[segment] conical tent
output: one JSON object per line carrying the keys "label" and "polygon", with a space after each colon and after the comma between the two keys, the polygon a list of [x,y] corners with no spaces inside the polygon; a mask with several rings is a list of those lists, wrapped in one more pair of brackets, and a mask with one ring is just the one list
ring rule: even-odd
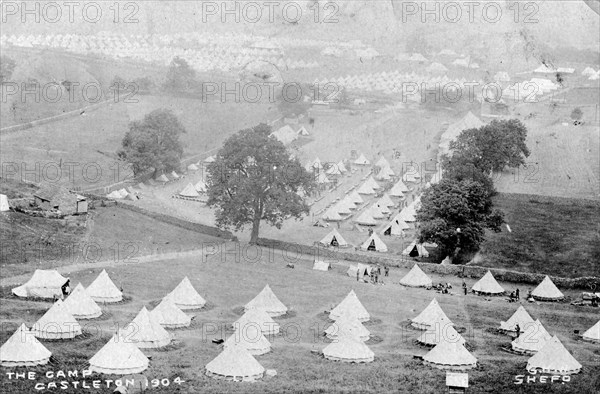
{"label": "conical tent", "polygon": [[443,341],[448,342],[456,342],[464,345],[466,341],[464,339],[454,328],[452,324],[448,324],[448,322],[441,322],[443,323],[436,324],[424,332],[417,338],[417,342],[421,344],[429,346],[433,346],[437,345]]}
{"label": "conical tent", "polygon": [[394,207],[396,204],[391,200],[390,196],[386,193],[378,200],[378,204],[380,205],[384,205],[387,207]]}
{"label": "conical tent", "polygon": [[348,244],[338,231],[334,229],[318,242],[321,244],[327,246],[344,247],[348,246]]}
{"label": "conical tent", "polygon": [[371,235],[360,247],[361,250],[369,251],[386,252],[388,251],[387,247],[375,232],[374,231]]}
{"label": "conical tent", "polygon": [[370,226],[375,226],[377,223],[373,217],[371,215],[371,210],[367,209],[361,213],[355,220],[355,222],[361,225]]}
{"label": "conical tent", "polygon": [[537,321],[525,325],[524,333],[514,340],[511,344],[513,350],[517,352],[529,354],[533,354],[540,350],[551,337],[538,319]]}
{"label": "conical tent", "polygon": [[356,204],[360,204],[364,203],[364,201],[357,191],[354,191],[348,195],[349,199],[354,203]]}
{"label": "conical tent", "polygon": [[405,233],[404,232],[396,221],[392,220],[389,224],[385,226],[381,232],[382,235],[391,236],[401,236]]}
{"label": "conical tent", "polygon": [[587,341],[596,342],[600,342],[600,319],[594,326],[589,329],[582,335],[582,339]]}
{"label": "conical tent", "polygon": [[528,360],[526,368],[528,372],[534,374],[539,371],[550,374],[567,375],[579,373],[581,370],[582,366],[563,345],[556,335],[546,342],[546,344],[534,355]]}
{"label": "conical tent", "polygon": [[384,156],[383,156],[376,162],[375,166],[382,167],[389,167],[390,165],[390,163],[386,160]]}
{"label": "conical tent", "polygon": [[196,189],[192,183],[188,183],[188,184],[179,194],[180,196],[187,197],[199,197],[199,195]]}
{"label": "conical tent", "polygon": [[172,171],[170,175],[173,179],[178,179],[181,177],[174,171]]}
{"label": "conical tent", "polygon": [[405,193],[409,191],[409,190],[404,183],[400,180],[389,190],[389,195],[395,197],[403,197]]}
{"label": "conical tent", "polygon": [[0,212],[3,212],[8,211],[10,207],[9,204],[7,196],[3,194],[0,194]]}
{"label": "conical tent", "polygon": [[170,292],[167,296],[169,298],[175,303],[177,307],[183,310],[200,309],[206,304],[205,300],[195,289],[186,275],[174,290]]}
{"label": "conical tent", "polygon": [[26,324],[22,324],[15,332],[0,348],[0,364],[4,367],[33,366],[47,364],[52,354],[44,345],[40,343],[25,325]]}
{"label": "conical tent", "polygon": [[364,184],[368,185],[370,187],[374,190],[381,189],[381,187],[371,175],[365,182]]}
{"label": "conical tent", "polygon": [[93,319],[101,316],[102,312],[101,308],[96,303],[88,294],[84,287],[79,283],[64,302],[64,307],[77,319]]}
{"label": "conical tent", "polygon": [[347,271],[347,275],[356,279],[357,275],[362,278],[364,275],[371,276],[372,266],[366,264],[358,263],[357,262],[357,266],[350,266]]}
{"label": "conical tent", "polygon": [[352,213],[351,209],[355,208],[354,204],[346,201],[347,200],[340,200],[333,208],[338,214],[343,215],[348,215]]}
{"label": "conical tent", "polygon": [[334,164],[330,166],[330,167],[326,172],[325,171],[326,175],[342,175],[342,173],[339,169],[336,164]]}
{"label": "conical tent", "polygon": [[95,301],[101,303],[114,303],[122,301],[123,297],[122,293],[111,280],[106,270],[103,270],[98,276],[86,289],[87,294]]}
{"label": "conical tent", "polygon": [[180,309],[176,305],[170,297],[165,297],[150,313],[153,318],[162,326],[165,328],[177,328],[188,327],[191,323],[191,318]]}
{"label": "conical tent", "polygon": [[375,204],[369,208],[369,212],[372,218],[377,219],[383,219],[384,217],[384,213],[380,207]]}
{"label": "conical tent", "polygon": [[250,325],[239,330],[236,330],[224,343],[224,348],[232,346],[243,346],[252,356],[261,355],[271,351],[271,344],[258,327],[254,325]]}
{"label": "conical tent", "polygon": [[214,359],[206,365],[206,374],[212,378],[236,381],[254,381],[260,379],[264,376],[265,370],[255,358],[242,346],[228,346]]}
{"label": "conical tent", "polygon": [[187,166],[188,171],[198,171],[199,169],[199,167],[194,163],[191,164]]}
{"label": "conical tent", "polygon": [[542,282],[533,290],[531,294],[535,299],[543,301],[552,301],[564,299],[564,295],[554,284],[548,276],[545,276]]}
{"label": "conical tent", "polygon": [[138,348],[160,348],[168,345],[171,341],[171,336],[148,311],[145,305],[131,323],[124,327],[124,332],[133,334],[127,336]]}
{"label": "conical tent", "polygon": [[194,187],[197,192],[200,193],[206,193],[207,189],[207,185],[206,184],[203,180],[199,180],[195,185]]}
{"label": "conical tent", "polygon": [[370,161],[361,153],[359,157],[354,161],[354,164],[361,165],[369,165],[370,163]]}
{"label": "conical tent", "polygon": [[326,336],[331,339],[335,339],[341,335],[349,335],[355,339],[364,342],[370,339],[370,332],[354,315],[343,315],[329,326],[325,331]]}
{"label": "conical tent", "polygon": [[500,330],[508,332],[516,332],[516,325],[519,324],[520,332],[524,332],[527,324],[535,323],[534,321],[526,310],[523,306],[519,306],[519,307],[511,317],[506,322],[502,321],[500,325]]}
{"label": "conical tent", "polygon": [[275,335],[279,333],[280,325],[274,321],[268,313],[261,309],[252,308],[247,310],[237,321],[233,323],[234,330],[244,330],[251,326],[257,327],[266,335]]}
{"label": "conical tent", "polygon": [[345,297],[343,301],[330,311],[329,318],[335,321],[339,319],[343,316],[354,317],[361,322],[367,321],[371,318],[369,314],[358,298],[352,289],[349,294]]}
{"label": "conical tent", "polygon": [[283,315],[287,313],[288,309],[277,297],[273,292],[268,284],[264,288],[256,297],[246,304],[245,309],[247,311],[254,308],[263,310],[273,317]]}
{"label": "conical tent", "polygon": [[335,206],[332,207],[331,207],[323,214],[322,218],[327,221],[339,221],[343,220],[343,219],[337,211]]}
{"label": "conical tent", "polygon": [[156,182],[164,183],[169,182],[169,180],[166,176],[165,174],[162,174],[154,180],[158,181]]}
{"label": "conical tent", "polygon": [[365,363],[374,361],[374,354],[367,345],[360,341],[355,339],[350,335],[340,335],[330,344],[324,348],[323,353],[324,357],[330,360],[354,363]]}
{"label": "conical tent", "polygon": [[57,296],[61,297],[63,294],[62,289],[70,279],[62,276],[55,270],[40,270],[36,269],[30,280],[26,283],[18,287],[12,289],[13,294],[19,297],[53,298]]}
{"label": "conical tent", "polygon": [[432,281],[430,277],[423,272],[419,266],[416,263],[407,274],[400,280],[400,284],[411,287],[432,287]]}
{"label": "conical tent", "polygon": [[357,191],[359,194],[368,195],[376,194],[372,187],[365,182],[359,187]]}
{"label": "conical tent", "polygon": [[147,369],[149,364],[149,360],[136,345],[127,339],[127,335],[121,335],[117,332],[89,361],[90,366],[89,370],[93,372],[112,375],[123,375],[139,373]]}
{"label": "conical tent", "polygon": [[439,322],[448,322],[452,323],[443,311],[439,305],[435,297],[426,308],[417,316],[411,320],[411,325],[417,329],[426,330],[433,326]]}
{"label": "conical tent", "polygon": [[397,217],[392,220],[398,225],[398,226],[401,230],[405,230],[410,229],[410,226],[403,220],[398,217]]}
{"label": "conical tent", "polygon": [[340,172],[345,173],[347,172],[347,168],[345,166],[343,161],[341,161],[337,163],[337,166]]}
{"label": "conical tent", "polygon": [[415,216],[414,215],[408,208],[404,208],[394,219],[397,220],[401,220],[405,222],[415,222],[416,220]]}
{"label": "conical tent", "polygon": [[476,367],[477,363],[477,360],[461,343],[457,342],[442,341],[437,345],[423,357],[424,364],[432,366],[441,369],[451,369],[464,370]]}
{"label": "conical tent", "polygon": [[487,271],[485,275],[478,281],[473,285],[472,290],[474,292],[477,294],[496,295],[502,294],[506,291],[498,283],[495,279],[490,271]]}
{"label": "conical tent", "polygon": [[402,255],[413,257],[429,257],[429,253],[422,244],[418,244],[414,240],[408,247],[403,250]]}
{"label": "conical tent", "polygon": [[58,299],[50,308],[33,326],[31,331],[37,338],[52,339],[71,339],[82,334],[81,327],[74,317],[66,310],[62,301]]}

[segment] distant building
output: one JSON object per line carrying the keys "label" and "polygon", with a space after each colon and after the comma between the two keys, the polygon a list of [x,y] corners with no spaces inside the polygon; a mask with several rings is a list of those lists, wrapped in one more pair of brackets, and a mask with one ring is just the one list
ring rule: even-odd
{"label": "distant building", "polygon": [[34,195],[34,202],[36,206],[44,210],[57,210],[66,215],[86,214],[88,207],[87,201],[85,197],[72,193],[62,186],[54,185],[44,185]]}

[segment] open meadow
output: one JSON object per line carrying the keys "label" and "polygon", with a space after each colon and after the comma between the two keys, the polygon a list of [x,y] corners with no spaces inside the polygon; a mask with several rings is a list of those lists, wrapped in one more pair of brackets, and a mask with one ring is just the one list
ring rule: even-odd
{"label": "open meadow", "polygon": [[[470,390],[479,393],[515,392],[526,393],[596,393],[600,387],[600,347],[574,339],[573,330],[587,329],[598,320],[597,310],[560,303],[524,303],[531,315],[541,320],[550,333],[557,334],[566,347],[583,366],[582,372],[566,383],[529,384],[515,385],[515,375],[524,374],[527,357],[503,352],[500,346],[510,344],[509,337],[495,333],[494,329],[514,312],[516,305],[507,303],[504,298],[489,299],[472,295],[462,296],[460,288],[461,278],[432,276],[433,281],[450,282],[453,286],[452,294],[439,294],[432,290],[405,288],[397,283],[407,271],[393,269],[383,285],[363,284],[345,275],[346,265],[337,265],[329,272],[313,271],[311,256],[282,256],[280,251],[261,250],[262,257],[255,260],[257,250],[243,246],[237,263],[234,244],[223,244],[220,251],[207,257],[183,258],[139,264],[125,264],[108,268],[108,273],[123,289],[126,299],[125,303],[102,306],[105,316],[82,323],[86,335],[71,341],[43,341],[54,355],[51,366],[33,370],[81,370],[92,355],[108,341],[117,324],[123,326],[133,319],[142,306],[152,307],[187,274],[196,289],[208,302],[206,308],[196,312],[191,328],[173,331],[176,342],[164,350],[144,351],[151,359],[150,368],[143,374],[150,379],[182,379],[185,383],[152,389],[161,393],[186,392],[276,393],[287,392],[376,392],[401,390],[416,393],[430,393],[444,390],[444,372],[423,365],[414,355],[424,355],[427,351],[413,342],[420,332],[407,327],[407,319],[414,317],[435,297],[467,341],[468,347],[479,361],[479,367],[469,372]],[[277,319],[283,333],[270,339],[273,351],[256,359],[267,369],[275,369],[278,375],[252,383],[236,383],[214,380],[204,375],[204,366],[221,352],[220,346],[213,343],[212,339],[224,339],[233,333],[227,327],[240,316],[241,307],[256,295],[267,282],[289,310],[287,315]],[[371,315],[371,320],[365,324],[373,338],[366,343],[375,354],[375,362],[362,365],[348,364],[325,360],[310,350],[321,350],[330,342],[321,335],[328,322],[325,312],[343,299],[352,288]],[[22,321],[31,326],[48,307],[49,303],[18,300],[9,296],[2,300],[3,307],[0,313],[3,322],[0,340],[4,341]],[[2,373],[3,391],[7,393],[33,392],[35,382],[45,384],[53,380],[82,380],[77,378],[57,379],[42,377],[35,381],[10,380]],[[79,282],[87,286],[99,273],[100,268],[65,273],[74,285]],[[286,261],[295,263],[295,269],[286,269]],[[513,290],[515,285],[502,283],[507,291]],[[576,297],[578,292],[566,291],[567,296]],[[60,392],[78,392],[71,388]],[[474,281],[467,278],[470,287]]]}

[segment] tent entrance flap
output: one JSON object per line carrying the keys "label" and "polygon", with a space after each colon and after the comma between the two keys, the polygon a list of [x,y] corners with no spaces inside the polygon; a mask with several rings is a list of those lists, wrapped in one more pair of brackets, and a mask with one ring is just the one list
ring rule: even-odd
{"label": "tent entrance flap", "polygon": [[368,248],[366,249],[369,251],[376,251],[375,240],[372,240]]}
{"label": "tent entrance flap", "polygon": [[411,257],[418,257],[419,255],[419,253],[416,244],[411,251],[409,255]]}

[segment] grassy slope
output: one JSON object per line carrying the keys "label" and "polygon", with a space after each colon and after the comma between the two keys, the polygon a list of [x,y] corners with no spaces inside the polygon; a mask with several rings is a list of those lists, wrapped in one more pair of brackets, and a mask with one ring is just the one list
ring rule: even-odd
{"label": "grassy slope", "polygon": [[[70,342],[45,342],[54,354],[58,363],[37,371],[82,368],[87,360],[108,340],[116,322],[122,325],[130,321],[143,305],[150,306],[178,283],[187,274],[195,287],[209,302],[208,310],[199,312],[191,328],[174,332],[179,344],[166,351],[144,351],[152,356],[151,367],[144,374],[150,378],[181,378],[186,381],[177,391],[173,386],[155,391],[164,393],[183,392],[261,393],[290,392],[394,392],[431,393],[444,391],[444,373],[424,366],[411,356],[425,353],[425,349],[416,346],[413,342],[420,332],[403,328],[403,321],[418,314],[435,295],[445,311],[458,327],[466,329],[465,336],[482,366],[469,373],[472,392],[539,393],[543,392],[592,393],[598,386],[598,351],[591,345],[574,340],[571,336],[572,330],[587,328],[597,321],[597,311],[560,304],[528,304],[527,309],[534,318],[540,318],[549,332],[558,334],[565,345],[584,366],[585,370],[568,384],[514,386],[512,382],[515,374],[524,374],[527,357],[510,355],[499,350],[499,346],[509,344],[508,337],[493,335],[486,331],[511,315],[516,306],[498,298],[488,302],[477,296],[441,295],[422,289],[407,289],[395,284],[406,271],[393,270],[386,286],[358,285],[354,279],[344,276],[342,267],[336,266],[333,272],[325,273],[310,270],[309,260],[296,261],[296,270],[286,269],[284,260],[277,250],[271,260],[265,252],[261,263],[235,262],[231,254],[225,260],[217,255],[203,263],[193,259],[183,259],[109,268],[109,275],[123,285],[126,294],[133,299],[128,303],[103,307],[110,315],[84,328],[93,335],[87,338]],[[266,369],[277,369],[278,376],[252,384],[240,384],[217,381],[204,376],[203,367],[220,352],[219,346],[210,342],[214,338],[225,338],[232,333],[224,328],[239,317],[239,308],[257,294],[265,283],[269,283],[277,295],[292,311],[290,318],[278,320],[288,335],[271,338],[273,352],[256,358]],[[375,352],[376,361],[366,365],[351,365],[328,361],[312,353],[311,349],[320,350],[328,344],[318,335],[327,324],[323,312],[339,302],[353,288],[371,315],[372,322],[366,324],[372,335],[382,340],[369,342],[368,346]],[[4,300],[0,315],[5,322],[0,340],[4,340],[22,320],[31,325],[49,305],[15,300]],[[33,382],[25,381],[7,383],[6,375],[2,372],[2,383],[6,393],[17,393],[32,390]],[[73,281],[88,285],[98,273],[99,268],[70,274]],[[434,281],[451,281],[457,290],[461,279],[433,277]],[[218,328],[216,334],[207,333],[207,322]],[[41,378],[42,383],[51,379]]]}
{"label": "grassy slope", "polygon": [[499,195],[494,201],[496,207],[505,212],[507,222],[511,228],[511,234],[504,227],[502,233],[489,233],[481,251],[483,259],[476,264],[485,266],[543,273],[565,277],[600,276],[600,266],[597,259],[597,241],[598,227],[594,225],[600,216],[600,207],[592,205],[574,206],[567,203],[538,203],[527,201],[510,200]]}
{"label": "grassy slope", "polygon": [[75,227],[65,226],[58,220],[33,217],[15,212],[7,212],[0,214],[0,241],[2,245],[1,277],[5,278],[31,272],[35,269],[48,269],[53,267],[99,261],[118,262],[135,262],[136,257],[153,253],[179,251],[200,248],[203,242],[219,242],[223,240],[167,224],[125,209],[113,207],[100,207],[90,211],[91,219],[87,221],[88,227],[79,226]]}

